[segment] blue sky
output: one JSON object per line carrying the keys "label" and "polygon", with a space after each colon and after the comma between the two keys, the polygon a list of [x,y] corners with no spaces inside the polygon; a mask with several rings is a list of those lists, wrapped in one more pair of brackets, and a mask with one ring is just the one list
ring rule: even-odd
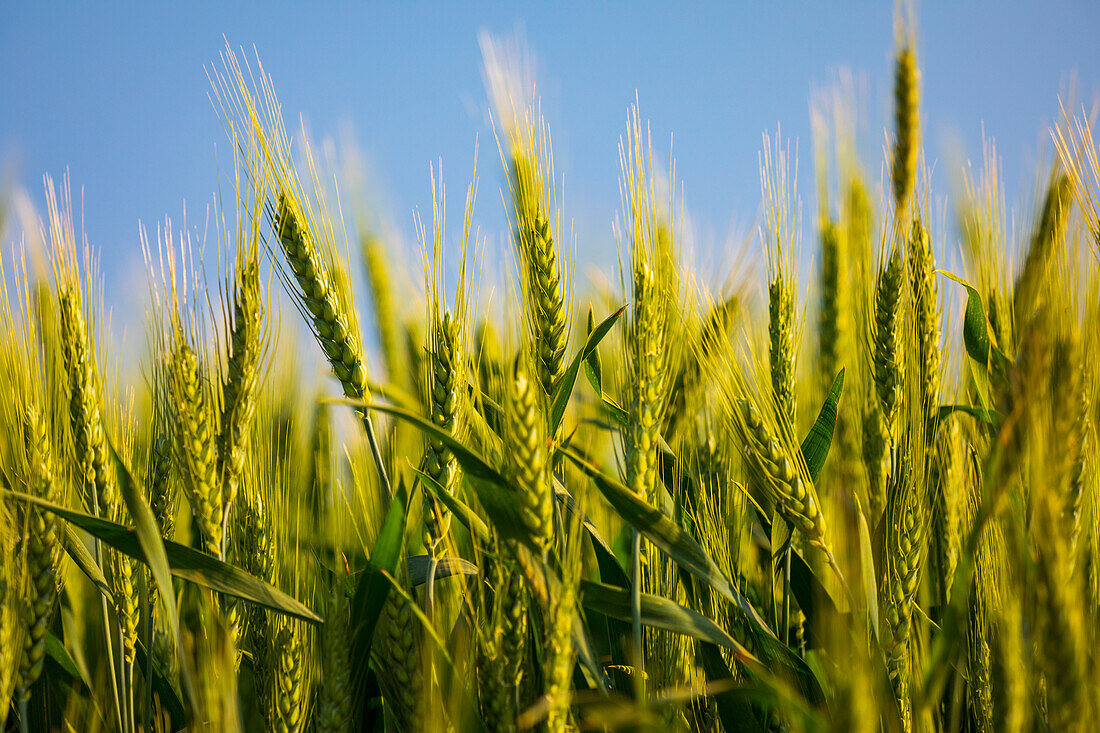
{"label": "blue sky", "polygon": [[[209,102],[207,72],[227,40],[235,47],[256,48],[274,83],[289,122],[304,114],[315,138],[336,137],[351,128],[382,196],[380,210],[413,243],[412,211],[430,211],[429,164],[442,157],[455,219],[473,166],[475,139],[480,139],[478,223],[494,242],[502,227],[501,169],[486,112],[488,105],[481,74],[478,32],[523,33],[536,57],[543,107],[552,127],[557,168],[566,178],[566,216],[574,222],[580,262],[613,263],[612,219],[619,210],[617,145],[636,93],[659,150],[667,150],[671,133],[678,180],[703,250],[722,252],[730,233],[745,234],[756,219],[760,203],[758,161],[762,133],[782,125],[783,137],[798,144],[803,212],[813,210],[809,98],[848,68],[866,85],[864,164],[878,176],[889,115],[895,3],[442,3],[270,3],[1,3],[0,8],[0,182],[19,181],[41,202],[41,175],[71,173],[74,191],[82,191],[85,230],[92,245],[101,251],[109,301],[127,292],[140,256],[138,221],[153,225],[168,215],[180,224],[186,202],[189,224],[199,228],[218,185],[218,150],[228,147],[217,115]],[[925,144],[940,195],[948,193],[956,141],[969,158],[980,160],[982,131],[996,140],[1010,200],[1031,193],[1036,156],[1050,155],[1046,126],[1058,113],[1058,96],[1076,71],[1077,100],[1092,100],[1100,89],[1100,4],[1093,2],[924,2],[918,8]]]}

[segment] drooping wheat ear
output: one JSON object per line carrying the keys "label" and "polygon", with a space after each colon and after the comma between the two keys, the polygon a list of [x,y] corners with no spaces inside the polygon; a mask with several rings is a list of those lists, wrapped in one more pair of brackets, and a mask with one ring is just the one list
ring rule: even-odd
{"label": "drooping wheat ear", "polygon": [[345,577],[338,573],[326,605],[325,624],[321,631],[323,656],[322,661],[323,678],[315,715],[315,722],[317,733],[340,733],[350,730],[353,716],[353,689],[351,684],[349,610],[343,583]]}
{"label": "drooping wheat ear", "polygon": [[[460,377],[462,360],[461,325],[448,310],[434,324],[431,350],[428,356],[429,368],[428,382],[430,391],[428,408],[432,422],[438,427],[454,434],[457,426],[458,405],[465,383]],[[450,494],[457,486],[459,474],[458,466],[449,448],[441,441],[433,437],[427,437],[422,469]],[[438,538],[446,533],[450,521],[440,508],[440,517],[443,521],[442,527],[438,523],[435,511],[427,512],[425,518],[429,531]]]}
{"label": "drooping wheat ear", "polygon": [[[326,260],[311,233],[308,219],[293,186],[289,185],[286,191],[280,191],[274,218],[277,234],[300,290],[300,301],[309,317],[312,329],[335,375],[340,382],[345,396],[351,399],[370,399],[365,360],[356,316],[348,288],[346,275],[335,260]],[[378,473],[386,494],[390,493],[389,479],[370,417],[364,410],[361,415]]]}
{"label": "drooping wheat ear", "polygon": [[303,304],[307,310],[316,336],[346,396],[353,399],[370,398],[366,383],[367,375],[359,335],[353,329],[350,317],[332,284],[330,269],[305,224],[294,200],[285,194],[280,194],[275,221],[278,236],[301,292]]}
{"label": "drooping wheat ear", "polygon": [[900,247],[896,247],[884,269],[880,270],[876,290],[873,331],[873,376],[882,416],[889,435],[894,436],[903,366],[899,345],[902,289],[905,267],[904,250]]}
{"label": "drooping wheat ear", "polygon": [[548,469],[548,446],[546,434],[546,422],[542,408],[544,397],[538,390],[538,384],[529,378],[524,360],[521,355],[514,364],[507,400],[505,438],[507,472],[521,492],[517,498],[521,505],[523,518],[528,533],[537,549],[543,552],[548,548],[552,533],[553,517],[553,498]]}
{"label": "drooping wheat ear", "polygon": [[222,411],[218,441],[218,475],[221,480],[221,519],[223,536],[236,495],[248,446],[261,371],[261,358],[264,345],[263,305],[258,263],[257,259],[251,259],[238,268],[235,278],[229,355],[221,388],[221,401]]}
{"label": "drooping wheat ear", "polygon": [[[910,637],[911,620],[923,569],[928,521],[927,493],[925,487],[924,448],[907,445],[898,450],[898,467],[892,472],[884,520],[886,524],[886,550],[882,594],[887,628],[883,644],[888,670],[901,711],[903,723],[908,731],[912,724],[910,705],[911,670]],[[914,438],[911,432],[906,432],[906,443]]]}
{"label": "drooping wheat ear", "polygon": [[940,356],[939,347],[940,321],[938,307],[934,257],[930,239],[919,218],[914,217],[908,244],[909,277],[914,323],[918,348],[918,372],[921,388],[923,409],[929,418],[933,417],[939,406],[940,372]]}
{"label": "drooping wheat ear", "polygon": [[423,631],[420,620],[415,615],[406,596],[402,593],[390,591],[379,619],[371,651],[374,667],[378,675],[386,710],[396,730],[409,733],[419,732],[424,716],[422,706],[425,701],[425,683],[422,662]]}
{"label": "drooping wheat ear", "polygon": [[61,284],[58,293],[65,368],[69,384],[69,413],[75,451],[82,481],[82,489],[92,512],[98,515],[110,516],[112,509],[118,502],[116,476],[110,463],[100,406],[99,385],[79,295],[73,285]]}
{"label": "drooping wheat ear", "polygon": [[[40,676],[45,662],[46,642],[58,592],[59,578],[58,566],[60,548],[56,538],[56,518],[52,513],[28,506],[26,513],[25,548],[30,597],[21,660],[19,664],[19,699],[26,701],[30,696],[30,689]],[[34,407],[29,406],[25,409],[23,430],[27,456],[28,488],[33,495],[56,502],[58,497],[53,475],[49,433],[46,422]]]}
{"label": "drooping wheat ear", "polygon": [[1015,333],[1021,333],[1030,318],[1042,301],[1043,287],[1047,279],[1055,252],[1064,242],[1074,194],[1072,181],[1063,173],[1057,173],[1050,180],[1021,271],[1017,278],[1012,298],[1012,306]]}
{"label": "drooping wheat ear", "polygon": [[395,307],[392,286],[393,273],[389,264],[390,256],[382,239],[372,235],[364,235],[362,239],[362,248],[374,310],[374,318],[388,380],[392,383],[407,387],[412,386],[406,382],[406,354],[400,343],[399,330],[399,321]]}
{"label": "drooping wheat ear", "polygon": [[175,346],[168,367],[172,402],[176,409],[174,416],[174,454],[182,475],[183,485],[204,544],[212,552],[220,556],[222,545],[222,495],[217,476],[213,421],[196,353],[187,342],[182,331],[178,331]]}
{"label": "drooping wheat ear", "polygon": [[783,443],[778,439],[755,406],[747,400],[741,398],[737,405],[739,414],[735,419],[738,429],[743,432],[743,451],[751,469],[770,496],[785,519],[803,533],[807,541],[826,553],[832,554],[826,539],[826,521],[820,509],[816,489],[803,474],[804,470]]}
{"label": "drooping wheat ear", "polygon": [[912,44],[908,42],[899,50],[895,63],[895,140],[892,163],[892,178],[895,209],[899,216],[903,213],[914,189],[920,144],[919,87],[919,72]]}

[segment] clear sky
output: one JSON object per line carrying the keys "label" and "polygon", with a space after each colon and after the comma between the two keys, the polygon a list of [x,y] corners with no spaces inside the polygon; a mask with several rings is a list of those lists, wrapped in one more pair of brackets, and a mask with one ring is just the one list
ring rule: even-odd
{"label": "clear sky", "polygon": [[[251,3],[0,3],[0,180],[22,182],[40,204],[42,174],[70,171],[74,191],[82,191],[86,236],[102,253],[109,302],[122,303],[141,257],[137,222],[181,221],[186,201],[189,223],[198,228],[219,184],[216,148],[226,150],[226,138],[208,96],[207,68],[216,63],[225,42],[259,52],[291,126],[303,114],[315,138],[335,137],[350,128],[384,197],[383,213],[413,243],[412,210],[430,211],[429,164],[442,157],[455,219],[473,166],[475,138],[480,140],[478,223],[496,241],[502,224],[501,169],[490,126],[480,64],[479,31],[507,34],[521,28],[536,58],[544,110],[552,126],[557,168],[566,178],[566,217],[574,222],[580,261],[614,262],[610,222],[619,210],[617,145],[636,93],[659,150],[668,150],[669,135],[685,203],[704,249],[720,250],[729,235],[749,232],[760,207],[758,160],[762,133],[782,125],[783,137],[799,144],[803,213],[813,210],[809,99],[847,68],[866,85],[864,164],[877,178],[890,111],[894,2],[568,3],[296,3],[271,1]],[[1100,87],[1100,2],[1054,2],[922,2],[918,8],[926,151],[936,170],[937,192],[946,195],[958,145],[973,160],[980,160],[982,132],[996,140],[1010,199],[1031,190],[1035,160],[1050,155],[1046,126],[1058,114],[1058,97],[1076,72],[1077,100],[1093,100]]]}

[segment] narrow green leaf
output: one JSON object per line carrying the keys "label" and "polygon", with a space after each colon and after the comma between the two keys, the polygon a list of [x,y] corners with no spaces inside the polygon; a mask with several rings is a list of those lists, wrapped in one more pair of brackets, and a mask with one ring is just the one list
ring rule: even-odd
{"label": "narrow green leaf", "polygon": [[390,584],[384,574],[395,574],[404,551],[407,495],[403,482],[398,486],[370,555],[367,568],[360,579],[351,606],[350,616],[352,643],[352,667],[357,686],[362,690],[366,682],[370,659],[370,651],[374,631],[390,590]]}
{"label": "narrow green leaf", "polygon": [[[602,378],[603,372],[601,359],[599,353],[598,348],[594,348],[590,354],[584,359],[584,368],[589,382],[594,389],[597,395],[603,395]],[[594,315],[591,306],[588,311],[587,322],[587,338],[590,338],[594,330]]]}
{"label": "narrow green leaf", "polygon": [[[735,694],[736,690],[728,689],[713,695],[721,722],[726,733],[764,733],[765,729],[757,718],[754,709],[742,697]],[[735,683],[733,675],[718,646],[708,642],[703,642],[698,645],[697,654],[708,683]]]}
{"label": "narrow green leaf", "polygon": [[572,393],[580,366],[584,360],[589,358],[612,327],[626,309],[624,305],[601,322],[588,336],[582,348],[574,357],[556,385],[551,401],[550,422],[550,435],[555,434],[564,416],[565,410]]}
{"label": "narrow green leaf", "polygon": [[171,578],[171,571],[159,526],[151,509],[137,488],[131,471],[118,454],[113,444],[108,442],[122,496],[134,524],[134,532],[137,538],[144,561],[149,566],[152,579],[159,592],[158,597],[167,617],[167,624],[174,651],[179,648],[178,630],[178,613],[175,593]]}
{"label": "narrow green leaf", "polygon": [[574,498],[555,476],[553,482],[556,500],[572,514],[580,514],[582,524],[591,541],[602,581],[606,583],[624,588],[629,588],[629,581],[612,548],[595,525],[587,515],[581,514]]}
{"label": "narrow green leaf", "polygon": [[941,405],[938,412],[938,418],[942,421],[955,412],[961,412],[971,416],[981,421],[991,425],[998,424],[1003,419],[1003,415],[994,409],[977,406],[963,405],[960,404],[956,405]]}
{"label": "narrow green leaf", "polygon": [[710,585],[729,601],[737,605],[750,620],[770,634],[763,619],[747,600],[734,587],[697,541],[661,512],[616,480],[604,474],[569,448],[562,452],[591,478],[597,487],[623,520],[632,526],[689,572]]}
{"label": "narrow green leaf", "polygon": [[459,730],[487,733],[487,729],[472,695],[468,684],[464,684],[464,679],[456,674],[456,667],[445,643],[436,630],[434,625],[420,608],[416,600],[408,595],[390,572],[380,571],[380,575],[390,586],[389,591],[404,596],[410,609],[423,627],[425,637],[433,643],[436,652],[433,658],[440,663],[441,687],[451,693],[444,696],[443,703],[449,710],[450,715]]}
{"label": "narrow green leaf", "polygon": [[67,553],[77,566],[101,592],[109,599],[113,599],[112,592],[102,571],[71,524],[65,523],[61,525],[62,530],[61,539],[62,544]]}
{"label": "narrow green leaf", "polygon": [[830,450],[836,423],[838,406],[844,384],[845,369],[842,368],[835,377],[827,397],[819,412],[818,417],[801,445],[801,451],[804,457],[811,479],[816,482]]}
{"label": "narrow green leaf", "polygon": [[962,278],[946,270],[940,270],[936,271],[964,286],[968,294],[964,317],[964,344],[970,357],[981,364],[988,365],[993,347],[989,332],[988,323],[982,298],[979,292]]}
{"label": "narrow green leaf", "polygon": [[[167,541],[164,547],[172,575],[219,592],[253,602],[275,611],[313,623],[322,623],[322,618],[300,602],[267,583],[239,569],[193,548]],[[52,502],[23,493],[4,491],[3,493],[15,499],[30,503],[52,512],[93,535],[116,550],[147,564],[141,545],[134,531],[116,523],[63,507]]]}
{"label": "narrow green leaf", "polygon": [[463,476],[475,490],[479,500],[497,531],[505,538],[512,539],[530,546],[532,541],[522,514],[520,504],[515,499],[517,492],[514,486],[482,458],[453,437],[450,433],[419,415],[410,411],[382,404],[357,400],[334,400],[342,404],[347,404],[397,417],[415,426],[428,436],[440,441],[448,448],[462,469]]}
{"label": "narrow green leaf", "polygon": [[79,685],[83,691],[91,690],[90,685],[83,672],[59,638],[51,632],[47,632],[45,643],[45,652],[47,664],[51,669],[52,673],[72,684]]}
{"label": "narrow green leaf", "polygon": [[176,731],[187,729],[187,718],[184,706],[172,684],[155,660],[150,660],[143,642],[139,638],[136,648],[136,667],[142,670],[152,669],[152,686],[162,705],[169,714],[171,721],[171,730]]}
{"label": "narrow green leaf", "polygon": [[436,499],[442,503],[463,526],[481,541],[489,541],[489,528],[479,516],[467,505],[458,498],[446,490],[430,475],[414,467],[412,469],[419,479],[431,492]]}
{"label": "narrow green leaf", "polygon": [[[736,659],[743,662],[757,662],[756,658],[743,646],[712,621],[698,612],[660,596],[644,593],[640,597],[641,621],[643,625],[676,633],[716,644],[732,651]],[[631,620],[632,614],[631,592],[606,584],[581,580],[582,603],[586,608],[623,621]]]}
{"label": "narrow green leaf", "polygon": [[877,639],[879,627],[878,593],[877,589],[873,545],[863,510],[858,496],[853,492],[852,496],[856,505],[855,510],[858,521],[860,561],[861,565],[861,577],[863,588],[863,595],[870,626],[873,633]]}
{"label": "narrow green leaf", "polygon": [[[455,575],[477,575],[478,569],[476,565],[460,557],[445,556],[437,559],[434,575],[436,580]],[[432,559],[429,555],[422,554],[406,557],[406,563],[409,585],[413,587],[426,583]]]}

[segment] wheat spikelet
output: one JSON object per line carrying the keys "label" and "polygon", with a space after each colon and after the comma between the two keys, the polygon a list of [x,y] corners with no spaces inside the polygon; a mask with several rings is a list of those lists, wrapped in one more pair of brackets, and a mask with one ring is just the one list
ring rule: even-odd
{"label": "wheat spikelet", "polygon": [[919,218],[914,218],[908,244],[909,281],[911,290],[911,300],[918,347],[918,374],[922,395],[922,406],[930,420],[939,406],[940,370],[939,336],[940,332],[934,257],[930,239]]}
{"label": "wheat spikelet", "polygon": [[895,139],[892,161],[892,180],[895,208],[899,215],[904,211],[915,185],[920,143],[919,91],[919,73],[911,39],[899,50],[895,62],[895,83],[894,87],[895,105]]}
{"label": "wheat spikelet", "polygon": [[59,292],[59,312],[65,350],[65,361],[70,393],[69,408],[74,444],[83,479],[83,487],[93,513],[108,515],[118,499],[113,471],[108,461],[106,441],[99,405],[97,382],[86,332],[84,319],[76,292],[68,286],[62,286]]}
{"label": "wheat spikelet", "polygon": [[307,713],[308,689],[305,678],[307,658],[302,636],[304,631],[295,620],[284,620],[274,638],[274,652],[276,658],[274,664],[274,690],[275,712],[272,729],[278,733],[297,733],[304,729]]}
{"label": "wheat spikelet", "polygon": [[218,474],[221,484],[221,521],[224,534],[235,498],[248,447],[248,440],[256,403],[256,394],[260,379],[261,360],[264,343],[263,324],[263,305],[257,260],[251,259],[239,267],[235,277],[230,334],[230,350],[221,387],[221,415],[218,439]]}
{"label": "wheat spikelet", "polygon": [[[434,325],[432,343],[428,358],[429,368],[428,381],[430,398],[427,406],[432,421],[436,426],[453,433],[457,425],[458,405],[462,382],[459,377],[463,355],[460,334],[461,324],[448,312],[444,312]],[[449,448],[441,441],[433,437],[428,437],[422,462],[423,470],[449,493],[453,493],[457,485],[459,474],[458,466]],[[437,537],[445,534],[450,521],[441,514],[437,519],[435,511],[426,512],[425,519],[430,533]],[[439,518],[443,519],[442,527],[438,524]]]}
{"label": "wheat spikelet", "polygon": [[552,733],[561,733],[567,729],[571,696],[569,683],[573,666],[573,644],[571,635],[574,615],[576,611],[576,592],[575,581],[570,582],[567,577],[562,584],[557,595],[551,601],[549,628],[546,635],[546,653],[548,661],[545,670],[545,688],[549,703],[547,722],[547,732]]}
{"label": "wheat spikelet", "polygon": [[339,733],[349,730],[352,723],[353,690],[351,682],[349,620],[348,603],[344,592],[343,577],[339,575],[333,581],[333,587],[326,606],[326,622],[322,632],[322,652],[323,682],[318,696],[316,712],[314,718],[318,733]]}
{"label": "wheat spikelet", "polygon": [[529,377],[521,356],[515,361],[505,413],[505,441],[509,448],[505,457],[508,473],[521,491],[518,497],[527,531],[536,549],[544,553],[549,545],[553,529],[553,498],[548,470],[548,452],[545,423],[536,384]]}
{"label": "wheat spikelet", "polygon": [[1057,173],[1050,180],[1021,271],[1017,277],[1012,295],[1012,311],[1016,332],[1022,330],[1041,302],[1042,287],[1049,274],[1052,260],[1056,254],[1056,248],[1063,246],[1074,193],[1072,181],[1063,173]]}
{"label": "wheat spikelet", "polygon": [[380,345],[388,379],[393,383],[399,383],[405,373],[406,365],[405,351],[401,348],[398,330],[399,320],[397,316],[392,288],[393,274],[387,261],[389,254],[384,242],[378,236],[366,235],[361,238],[363,254],[371,292],[376,326]]}
{"label": "wheat spikelet", "polygon": [[904,365],[899,347],[902,290],[905,268],[904,252],[896,247],[884,269],[880,271],[876,291],[873,329],[874,361],[874,381],[881,411],[889,434],[894,435],[900,387]]}
{"label": "wheat spikelet", "polygon": [[176,344],[170,358],[168,368],[172,401],[176,408],[174,430],[175,440],[174,451],[183,476],[183,485],[204,544],[214,553],[221,553],[223,528],[221,487],[217,478],[214,425],[197,355],[181,331],[177,331]]}
{"label": "wheat spikelet", "polygon": [[[19,700],[29,700],[31,687],[41,674],[45,660],[46,636],[49,630],[59,586],[58,566],[60,549],[56,537],[56,520],[53,514],[34,508],[28,508],[26,514],[26,563],[31,597],[29,602],[22,656],[19,667]],[[58,499],[53,477],[49,434],[44,419],[33,406],[25,410],[23,431],[26,446],[29,490],[35,495],[54,502]]]}
{"label": "wheat spikelet", "polygon": [[[553,232],[553,157],[549,134],[537,102],[533,102],[534,82],[530,63],[521,47],[511,48],[483,33],[481,39],[486,83],[506,138],[507,150],[501,147],[501,154],[506,166],[511,197],[511,219],[521,278],[524,319],[529,330],[535,373],[546,394],[550,396],[565,367],[564,357],[570,316],[559,265],[559,245]],[[548,176],[550,180],[550,191],[545,181]]]}
{"label": "wheat spikelet", "polygon": [[421,729],[424,718],[421,708],[424,698],[426,681],[422,669],[422,630],[420,622],[412,610],[409,599],[404,593],[390,591],[379,620],[371,650],[372,662],[378,675],[388,715],[396,729],[405,733],[415,733]]}
{"label": "wheat spikelet", "polygon": [[624,273],[624,279],[628,277],[632,292],[628,340],[628,429],[625,441],[627,487],[652,502],[655,496],[659,432],[667,405],[669,367],[672,351],[669,342],[669,321],[674,308],[669,290],[671,273],[675,266],[675,256],[667,225],[671,212],[671,200],[666,211],[658,201],[652,163],[652,152],[648,139],[644,135],[636,106],[631,113],[627,139],[620,147],[623,192],[627,230],[626,234],[630,249],[629,271]]}

